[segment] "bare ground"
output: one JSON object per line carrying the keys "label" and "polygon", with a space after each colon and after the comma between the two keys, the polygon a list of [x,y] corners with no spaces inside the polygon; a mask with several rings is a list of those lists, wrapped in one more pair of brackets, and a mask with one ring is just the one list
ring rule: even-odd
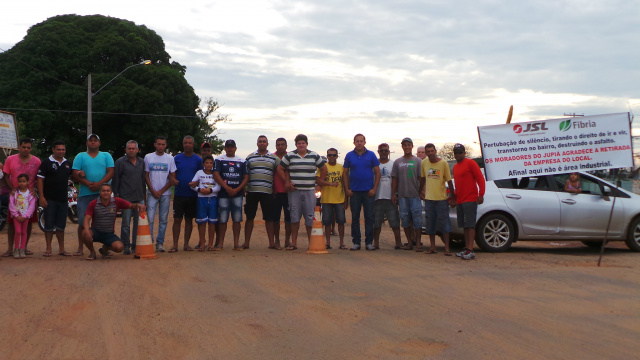
{"label": "bare ground", "polygon": [[[602,267],[595,267],[599,252],[577,243],[516,243],[508,253],[492,254],[477,252],[477,260],[469,261],[443,256],[439,240],[439,253],[434,255],[394,250],[391,230],[384,228],[379,252],[337,250],[337,237],[333,236],[334,249],[327,255],[306,255],[306,236],[302,237],[298,251],[269,251],[262,221],[257,221],[250,249],[243,252],[230,251],[232,240],[229,228],[223,252],[184,252],[159,254],[156,260],[138,260],[119,254],[110,259],[85,262],[84,257],[42,257],[45,236],[36,228],[29,247],[37,253],[25,260],[0,259],[0,283],[4,305],[0,310],[1,359],[257,359],[427,359],[517,359],[636,359],[640,327],[640,272],[639,257],[621,243],[608,245]],[[68,252],[76,249],[76,226],[70,223],[65,234]],[[195,245],[197,236],[194,232],[190,244]],[[5,245],[6,229],[0,236]],[[54,255],[58,247],[54,237]]]}

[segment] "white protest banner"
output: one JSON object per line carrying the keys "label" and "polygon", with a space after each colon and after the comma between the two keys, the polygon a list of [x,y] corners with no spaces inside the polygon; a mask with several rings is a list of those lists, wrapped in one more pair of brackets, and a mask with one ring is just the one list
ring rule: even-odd
{"label": "white protest banner", "polygon": [[547,120],[478,127],[481,148],[485,166],[486,178],[493,180],[517,177],[580,171],[588,171],[613,168],[632,167],[633,164],[629,113],[610,114]]}
{"label": "white protest banner", "polygon": [[18,142],[16,128],[16,123],[15,114],[3,111],[0,110],[0,148],[11,149],[18,150]]}

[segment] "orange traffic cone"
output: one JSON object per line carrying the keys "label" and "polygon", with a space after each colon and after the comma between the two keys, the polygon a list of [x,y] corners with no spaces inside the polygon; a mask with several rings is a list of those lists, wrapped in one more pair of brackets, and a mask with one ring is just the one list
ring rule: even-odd
{"label": "orange traffic cone", "polygon": [[151,235],[146,212],[140,212],[138,222],[137,237],[135,254],[135,258],[150,259],[158,258],[154,251]]}
{"label": "orange traffic cone", "polygon": [[325,244],[325,239],[322,224],[320,220],[320,207],[316,206],[314,216],[310,241],[309,245],[308,254],[328,254]]}

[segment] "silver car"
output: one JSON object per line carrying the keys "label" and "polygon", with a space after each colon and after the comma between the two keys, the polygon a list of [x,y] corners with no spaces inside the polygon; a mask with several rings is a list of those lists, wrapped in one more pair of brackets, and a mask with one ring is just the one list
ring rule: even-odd
{"label": "silver car", "polygon": [[[564,191],[565,182],[570,174],[561,174],[487,181],[484,203],[478,206],[475,243],[482,249],[489,252],[501,252],[507,250],[513,242],[520,240],[578,240],[589,246],[600,246],[603,240],[614,201],[613,214],[607,237],[608,241],[624,241],[631,250],[640,252],[640,196],[616,187],[610,183],[586,173],[580,173],[581,194],[573,194]],[[453,231],[451,237],[458,240],[463,239],[463,229],[458,227],[456,209],[452,208],[450,212]]]}

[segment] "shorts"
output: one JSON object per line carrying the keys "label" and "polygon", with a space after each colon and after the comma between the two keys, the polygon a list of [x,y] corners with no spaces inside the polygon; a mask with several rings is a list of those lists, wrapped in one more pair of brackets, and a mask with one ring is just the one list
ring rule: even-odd
{"label": "shorts", "polygon": [[113,232],[102,232],[92,228],[91,230],[93,235],[93,242],[99,242],[108,247],[111,247],[114,242],[121,241],[121,239]]}
{"label": "shorts", "polygon": [[62,202],[49,200],[43,214],[44,220],[44,231],[47,232],[60,231],[64,231],[66,225],[66,221],[68,210],[68,201]]}
{"label": "shorts", "polygon": [[381,228],[384,220],[385,214],[390,228],[399,228],[400,225],[398,208],[391,200],[387,199],[382,199],[374,201],[374,228],[377,229]]}
{"label": "shorts", "polygon": [[232,198],[218,198],[218,223],[222,224],[226,224],[229,220],[229,216],[231,213],[232,222],[237,223],[242,222],[242,208],[243,196],[237,196]]}
{"label": "shorts", "polygon": [[78,197],[77,201],[78,219],[78,226],[83,227],[85,214],[89,204],[92,200],[97,199],[99,198],[99,194],[89,194],[91,195],[87,195]]}
{"label": "shorts", "polygon": [[271,221],[270,212],[273,206],[272,203],[274,200],[272,194],[263,193],[255,192],[247,192],[246,197],[246,202],[244,207],[247,220],[251,220],[255,219],[257,211],[258,205],[259,203],[262,210],[263,220],[267,221]]}
{"label": "shorts", "polygon": [[322,224],[326,226],[332,224],[333,220],[333,216],[335,213],[336,223],[339,224],[346,224],[346,218],[345,214],[344,203],[333,204],[325,203],[322,206]]}
{"label": "shorts", "polygon": [[458,227],[463,228],[475,228],[476,224],[477,210],[477,202],[465,202],[457,205],[457,219]]}
{"label": "shorts", "polygon": [[292,223],[299,223],[301,218],[304,217],[305,225],[310,227],[313,226],[313,221],[316,203],[317,197],[316,199],[314,188],[309,190],[297,190],[289,193],[288,196],[291,220]]}
{"label": "shorts", "polygon": [[272,210],[270,211],[271,221],[278,223],[280,223],[281,217],[281,212],[284,211],[284,223],[291,223],[290,213],[289,209],[288,198],[288,193],[278,193],[273,196],[272,206]]}
{"label": "shorts", "polygon": [[399,206],[399,211],[403,229],[411,227],[412,222],[415,229],[422,229],[422,205],[421,201],[419,197],[412,198],[398,198]]}
{"label": "shorts", "polygon": [[449,213],[449,207],[448,200],[442,200],[438,201],[430,200],[425,200],[425,225],[427,234],[434,235],[438,230],[442,233],[448,233],[452,231]]}
{"label": "shorts", "polygon": [[185,218],[189,220],[195,218],[197,214],[198,196],[174,196],[173,203],[173,219],[180,219]]}
{"label": "shorts", "polygon": [[195,222],[198,224],[202,224],[207,222],[216,224],[218,221],[218,198],[214,196],[212,197],[197,197],[197,214]]}

